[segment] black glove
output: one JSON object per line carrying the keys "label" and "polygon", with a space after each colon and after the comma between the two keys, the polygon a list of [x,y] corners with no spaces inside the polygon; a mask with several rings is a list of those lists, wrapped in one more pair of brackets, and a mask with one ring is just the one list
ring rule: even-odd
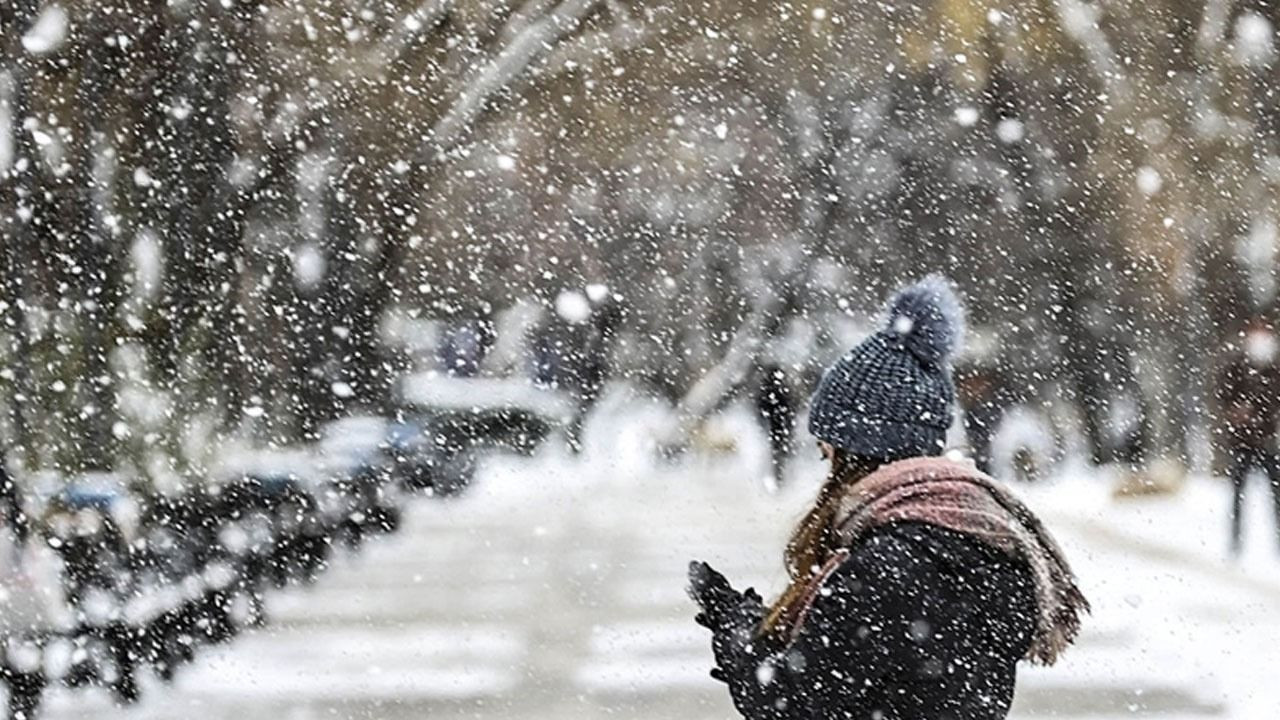
{"label": "black glove", "polygon": [[724,576],[703,562],[694,561],[689,566],[689,594],[701,610],[694,620],[713,632],[712,649],[718,666],[711,671],[711,677],[727,683],[726,671],[735,665],[738,658],[752,642],[755,632],[766,613],[761,597],[751,587],[741,593],[735,591]]}
{"label": "black glove", "polygon": [[752,587],[741,593],[733,589],[725,577],[705,562],[695,561],[689,564],[689,594],[701,611],[695,619],[699,624],[711,629],[748,622],[753,625],[763,619],[765,612],[762,599]]}

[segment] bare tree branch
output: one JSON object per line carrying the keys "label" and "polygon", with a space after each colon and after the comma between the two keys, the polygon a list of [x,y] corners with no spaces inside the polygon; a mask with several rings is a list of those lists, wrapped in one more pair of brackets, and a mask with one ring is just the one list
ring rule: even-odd
{"label": "bare tree branch", "polygon": [[522,31],[488,63],[478,70],[464,86],[456,101],[434,126],[426,152],[434,155],[451,149],[470,128],[489,100],[523,73],[540,57],[571,32],[600,4],[601,0],[565,0],[551,12]]}
{"label": "bare tree branch", "polygon": [[570,42],[564,43],[552,50],[533,71],[533,75],[553,77],[567,70],[589,68],[599,59],[617,52],[622,52],[636,48],[653,33],[634,19],[620,3],[610,0],[606,3],[614,20],[610,27],[584,35]]}
{"label": "bare tree branch", "polygon": [[789,250],[792,257],[778,277],[770,278],[759,264],[747,264],[742,267],[746,295],[752,299],[751,311],[735,331],[721,360],[694,383],[677,404],[676,422],[660,433],[659,446],[668,449],[682,447],[699,423],[716,410],[720,405],[748,376],[767,339],[769,331],[785,308],[784,289],[795,284],[810,271],[811,265],[797,247]]}
{"label": "bare tree branch", "polygon": [[375,48],[367,53],[365,62],[368,66],[379,67],[399,60],[411,45],[425,33],[434,29],[443,21],[454,4],[454,0],[425,0],[417,8],[402,19],[394,33],[387,37]]}
{"label": "bare tree branch", "polygon": [[1108,39],[1099,26],[1100,8],[1080,0],[1055,0],[1054,7],[1063,30],[1081,49],[1091,70],[1110,97],[1113,104],[1127,106],[1132,96],[1129,81]]}
{"label": "bare tree branch", "polygon": [[[270,143],[265,153],[266,163],[253,180],[240,189],[232,201],[233,210],[239,212],[247,210],[261,192],[290,170],[301,154],[310,145],[318,130],[327,124],[326,110],[331,106],[333,98],[341,96],[341,87],[332,87],[301,109],[297,103],[291,103],[267,124],[279,128],[277,141]],[[365,67],[382,67],[400,60],[417,39],[440,26],[453,6],[456,0],[425,0],[418,7],[403,18],[395,32],[365,54]]]}
{"label": "bare tree branch", "polygon": [[1226,35],[1226,30],[1233,3],[1232,0],[1206,0],[1201,22],[1197,30],[1196,46],[1198,58],[1203,62],[1211,63]]}
{"label": "bare tree branch", "polygon": [[558,0],[528,0],[511,15],[504,24],[498,36],[503,43],[509,43],[532,23],[552,9]]}

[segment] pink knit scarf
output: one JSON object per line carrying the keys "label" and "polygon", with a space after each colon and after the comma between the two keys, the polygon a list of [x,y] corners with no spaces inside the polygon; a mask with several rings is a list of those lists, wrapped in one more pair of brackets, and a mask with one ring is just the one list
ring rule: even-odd
{"label": "pink knit scarf", "polygon": [[[1038,518],[1007,489],[971,465],[940,458],[914,458],[885,465],[847,488],[832,524],[843,547],[853,548],[872,530],[894,522],[911,521],[935,525],[974,537],[988,546],[1027,563],[1035,580],[1038,612],[1036,633],[1026,656],[1030,661],[1051,665],[1078,634],[1082,615],[1091,610],[1060,548]],[[845,554],[833,558],[813,580],[800,614],[802,618],[825,577],[835,570]]]}

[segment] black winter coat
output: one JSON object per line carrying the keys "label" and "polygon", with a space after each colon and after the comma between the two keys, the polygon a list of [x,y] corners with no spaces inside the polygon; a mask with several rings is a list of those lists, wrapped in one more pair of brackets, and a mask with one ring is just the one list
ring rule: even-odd
{"label": "black winter coat", "polygon": [[1274,452],[1276,428],[1280,421],[1280,367],[1270,363],[1255,367],[1242,353],[1234,357],[1222,371],[1219,382],[1218,395],[1222,407],[1223,427],[1231,449],[1253,449]]}
{"label": "black winter coat", "polygon": [[900,522],[871,531],[824,583],[793,642],[786,646],[760,639],[721,643],[736,648],[720,657],[721,672],[742,715],[749,720],[993,720],[1006,718],[1014,693],[1016,663],[1026,654],[1034,634],[1037,612],[1033,576],[1028,566],[962,533],[922,523]]}

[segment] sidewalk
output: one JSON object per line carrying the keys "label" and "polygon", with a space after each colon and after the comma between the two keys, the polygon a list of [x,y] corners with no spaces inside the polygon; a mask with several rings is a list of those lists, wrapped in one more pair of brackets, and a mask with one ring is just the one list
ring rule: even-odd
{"label": "sidewalk", "polygon": [[[1026,689],[1051,688],[1063,681],[1095,689],[1083,703],[1122,704],[1132,712],[1161,717],[1221,717],[1245,720],[1273,718],[1280,707],[1280,687],[1274,678],[1280,640],[1280,554],[1276,553],[1271,516],[1260,492],[1252,493],[1246,508],[1246,554],[1240,561],[1227,555],[1229,488],[1219,480],[1193,477],[1177,496],[1113,499],[1106,477],[1073,475],[1047,487],[1026,489],[1025,493],[1067,547],[1096,610],[1077,650],[1051,671],[1032,670],[1024,675]],[[1037,705],[1028,701],[1019,707],[1033,711]],[[1077,712],[1081,704],[1059,710]]]}

